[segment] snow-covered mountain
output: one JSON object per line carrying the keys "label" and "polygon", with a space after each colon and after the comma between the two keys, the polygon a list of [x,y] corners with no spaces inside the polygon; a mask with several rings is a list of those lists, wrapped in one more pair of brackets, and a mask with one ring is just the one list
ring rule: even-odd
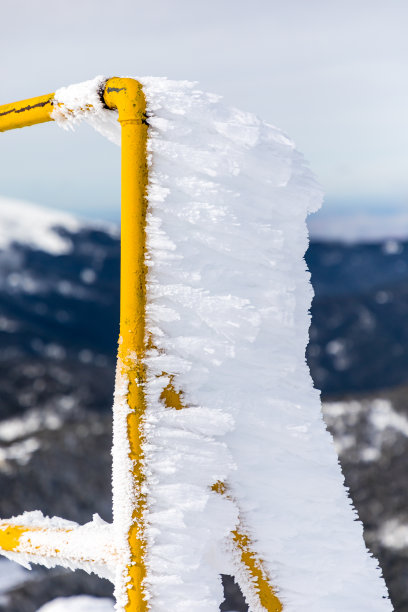
{"label": "snow-covered mountain", "polygon": [[117,229],[106,224],[81,222],[70,215],[19,202],[0,199],[0,417],[10,416],[34,406],[42,408],[73,405],[100,410],[109,408],[113,385],[113,371],[118,330],[119,238]]}

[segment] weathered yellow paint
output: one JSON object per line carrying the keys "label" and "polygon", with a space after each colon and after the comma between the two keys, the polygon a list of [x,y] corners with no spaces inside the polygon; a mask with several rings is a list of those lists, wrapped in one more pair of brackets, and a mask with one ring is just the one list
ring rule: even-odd
{"label": "weathered yellow paint", "polygon": [[[283,606],[278,598],[265,569],[263,562],[254,551],[254,546],[250,536],[247,535],[242,518],[240,516],[238,528],[232,532],[232,539],[235,547],[239,553],[243,568],[245,568],[248,574],[248,578],[254,586],[259,598],[259,602],[267,612],[282,612]],[[220,494],[229,497],[228,487],[225,483],[218,481],[212,486],[212,490]]]}
{"label": "weathered yellow paint", "polygon": [[144,612],[149,609],[144,591],[146,542],[144,520],[146,502],[143,486],[145,479],[142,467],[143,420],[146,406],[144,387],[146,378],[144,360],[146,350],[145,309],[146,296],[145,292],[146,276],[145,253],[145,238],[147,174],[146,146],[147,138],[146,105],[141,84],[132,79],[113,78],[108,80],[105,87],[104,99],[107,106],[118,110],[122,134],[121,254],[120,338],[119,342],[118,363],[124,377],[128,379],[128,404],[131,410],[128,419],[128,435],[130,447],[130,458],[135,464],[133,475],[137,506],[132,517],[133,523],[129,533],[129,542],[131,554],[131,564],[127,571],[129,580],[128,603],[125,609],[130,612]]}
{"label": "weathered yellow paint", "polygon": [[[22,548],[22,544],[21,539],[23,535],[27,537],[24,538],[24,552],[27,554],[41,554],[37,551],[41,551],[41,545],[32,546],[30,538],[31,534],[37,534],[41,532],[48,535],[52,533],[56,536],[61,536],[69,539],[69,534],[73,533],[73,529],[52,528],[48,528],[32,526],[10,524],[3,520],[0,524],[0,548],[7,551],[21,552]],[[58,556],[61,550],[57,549],[51,550],[48,545],[45,554],[48,556]]]}
{"label": "weathered yellow paint", "polygon": [[247,570],[258,594],[259,600],[262,606],[269,612],[281,612],[283,607],[274,590],[271,586],[262,562],[253,551],[253,543],[248,535],[244,533],[242,523],[237,530],[233,531],[232,535],[234,544],[241,554],[241,561]]}
{"label": "weathered yellow paint", "polygon": [[20,541],[22,535],[29,530],[25,527],[5,524],[0,527],[0,549],[8,551],[15,551],[18,549]]}
{"label": "weathered yellow paint", "polygon": [[[33,562],[37,563],[44,557],[51,559],[56,563],[64,566],[77,567],[89,566],[89,564],[94,564],[100,567],[104,566],[110,568],[124,564],[121,554],[112,543],[109,538],[100,553],[96,553],[95,549],[87,538],[83,539],[81,535],[82,530],[86,531],[86,527],[76,526],[72,528],[65,528],[45,527],[21,524],[17,525],[1,520],[0,525],[0,548],[4,551],[8,551],[16,553],[22,553],[31,557]],[[78,543],[83,541],[83,545],[79,548]]]}
{"label": "weathered yellow paint", "polygon": [[[160,396],[160,400],[164,403],[167,408],[172,408],[178,410],[180,410],[186,407],[183,401],[183,392],[180,390],[176,391],[174,384],[174,375],[169,375],[169,382],[162,392]],[[164,372],[162,376],[167,376]]]}
{"label": "weathered yellow paint", "polygon": [[48,122],[53,120],[51,116],[53,109],[53,105],[54,93],[46,95],[0,106],[0,132],[29,126],[40,123]]}

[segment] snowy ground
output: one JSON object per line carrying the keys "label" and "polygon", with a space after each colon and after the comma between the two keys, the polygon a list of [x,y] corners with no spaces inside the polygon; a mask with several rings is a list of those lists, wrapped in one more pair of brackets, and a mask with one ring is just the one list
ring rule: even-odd
{"label": "snowy ground", "polygon": [[106,598],[95,598],[87,596],[76,596],[68,598],[59,598],[55,599],[41,607],[37,612],[114,612],[114,601]]}
{"label": "snowy ground", "polygon": [[114,604],[113,600],[83,596],[76,596],[78,597],[64,598],[58,598],[41,607],[38,612],[114,612]]}

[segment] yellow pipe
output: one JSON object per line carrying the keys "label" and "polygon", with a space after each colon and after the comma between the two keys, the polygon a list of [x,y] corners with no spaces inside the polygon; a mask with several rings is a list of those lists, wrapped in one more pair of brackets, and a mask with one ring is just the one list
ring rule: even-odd
{"label": "yellow pipe", "polygon": [[146,347],[145,336],[145,305],[146,299],[145,288],[146,276],[145,253],[145,237],[147,173],[146,147],[147,139],[147,129],[145,100],[141,84],[132,79],[113,78],[106,83],[104,97],[107,106],[118,110],[122,131],[121,260],[120,336],[119,340],[118,363],[122,376],[128,381],[128,394],[127,399],[130,410],[128,418],[128,436],[130,448],[130,458],[134,465],[133,474],[133,483],[137,504],[132,517],[132,525],[128,535],[131,557],[131,564],[127,569],[129,586],[128,593],[128,602],[124,610],[131,612],[145,612],[148,608],[144,590],[146,544],[144,518],[146,499],[142,490],[145,478],[142,468],[143,459],[142,444],[142,423],[146,406],[144,387],[146,379],[144,361]]}
{"label": "yellow pipe", "polygon": [[121,355],[126,358],[129,351],[145,353],[145,328],[144,324],[145,310],[145,237],[147,170],[146,153],[147,131],[145,99],[140,83],[132,79],[113,78],[108,80],[105,87],[104,99],[107,106],[118,110],[122,130],[121,203],[121,279],[120,312]]}
{"label": "yellow pipe", "polygon": [[[58,565],[73,565],[78,567],[91,564],[113,568],[123,562],[119,553],[114,546],[110,534],[104,534],[103,539],[98,533],[98,546],[94,547],[92,542],[88,542],[90,538],[83,535],[87,531],[87,526],[76,526],[69,528],[42,527],[22,524],[17,525],[4,521],[0,521],[0,549],[10,552],[29,555],[33,563],[40,562],[44,558],[51,559]],[[77,546],[81,542],[81,549]]]}
{"label": "yellow pipe", "polygon": [[53,120],[51,116],[53,109],[54,92],[46,95],[0,106],[0,132],[29,126],[40,123],[48,122]]}

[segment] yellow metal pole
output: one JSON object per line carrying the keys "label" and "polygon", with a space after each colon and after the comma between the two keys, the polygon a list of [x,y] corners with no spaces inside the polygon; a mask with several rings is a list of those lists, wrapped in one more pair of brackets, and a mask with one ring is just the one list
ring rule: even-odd
{"label": "yellow metal pole", "polygon": [[40,123],[48,122],[53,120],[51,116],[53,109],[53,105],[54,93],[46,95],[0,106],[0,132],[29,126]]}
{"label": "yellow metal pole", "polygon": [[144,590],[146,541],[143,516],[146,505],[145,497],[142,491],[145,478],[142,468],[143,457],[142,448],[142,421],[146,406],[144,390],[145,378],[144,356],[145,352],[145,286],[146,278],[145,255],[145,238],[147,167],[146,153],[147,131],[145,99],[140,83],[132,79],[115,78],[107,80],[104,96],[107,107],[118,109],[122,133],[121,258],[121,284],[120,333],[118,357],[118,364],[122,375],[128,382],[128,395],[127,399],[130,410],[128,418],[128,436],[130,448],[130,458],[134,465],[133,473],[134,491],[137,501],[132,520],[132,524],[128,537],[131,555],[131,564],[127,569],[129,585],[126,612],[145,612],[148,608]]}
{"label": "yellow metal pole", "polygon": [[[130,410],[128,421],[128,433],[131,460],[134,464],[134,490],[138,503],[132,518],[132,526],[128,535],[132,563],[127,569],[129,583],[127,611],[144,612],[147,608],[143,585],[146,570],[144,560],[146,549],[143,518],[145,503],[142,488],[145,477],[142,470],[142,444],[141,423],[145,408],[144,386],[145,378],[144,360],[145,348],[145,235],[147,173],[146,148],[147,137],[146,106],[141,84],[134,79],[112,78],[106,82],[103,99],[109,108],[118,110],[122,134],[121,207],[122,211],[121,228],[121,288],[120,311],[120,333],[118,359],[122,372],[128,383],[128,403]],[[0,132],[50,121],[53,109],[54,93],[48,95],[0,106]],[[19,527],[0,534],[0,547],[16,546],[20,535]]]}

